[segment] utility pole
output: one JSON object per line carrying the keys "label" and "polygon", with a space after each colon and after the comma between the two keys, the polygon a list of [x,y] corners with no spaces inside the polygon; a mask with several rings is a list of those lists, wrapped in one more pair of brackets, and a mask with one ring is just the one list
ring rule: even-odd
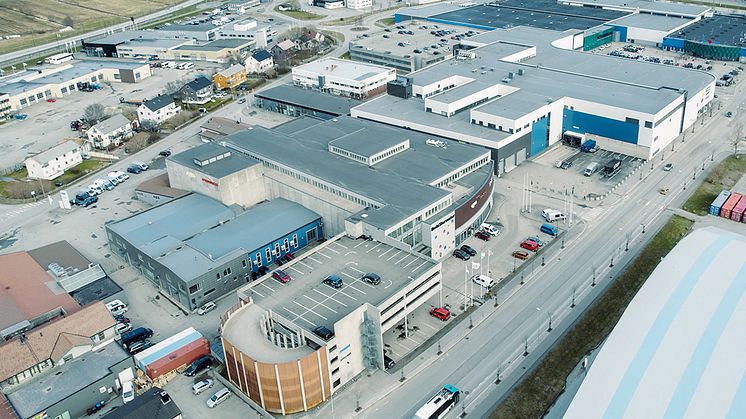
{"label": "utility pole", "polygon": [[594,265],[592,268],[592,274],[593,280],[591,286],[594,287],[596,286],[596,269]]}

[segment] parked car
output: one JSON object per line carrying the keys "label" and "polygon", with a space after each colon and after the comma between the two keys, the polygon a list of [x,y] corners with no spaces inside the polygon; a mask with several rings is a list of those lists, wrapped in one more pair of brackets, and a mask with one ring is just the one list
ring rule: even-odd
{"label": "parked car", "polygon": [[560,166],[561,169],[569,169],[573,165],[572,161],[568,161],[566,160],[562,162]]}
{"label": "parked car", "polygon": [[395,365],[395,361],[391,358],[386,355],[383,356],[384,364],[385,369],[390,369],[394,367]]}
{"label": "parked car", "polygon": [[538,238],[540,237],[536,236],[530,236],[525,240],[530,241],[528,240],[535,242],[539,247],[543,247],[545,244],[545,242]]}
{"label": "parked car", "polygon": [[265,266],[259,266],[261,267],[257,268],[258,273],[262,276],[265,275],[269,272],[269,268]]}
{"label": "parked car", "polygon": [[462,251],[466,253],[470,256],[475,256],[477,255],[477,251],[470,246],[465,244],[458,248]]}
{"label": "parked car", "polygon": [[323,326],[318,326],[313,329],[312,328],[312,332],[326,341],[330,340],[334,335],[333,331]]}
{"label": "parked car", "polygon": [[520,244],[520,247],[534,252],[538,251],[539,247],[539,245],[535,242],[531,240],[526,240]]}
{"label": "parked car", "polygon": [[209,312],[213,310],[217,307],[215,302],[208,302],[200,307],[197,311],[198,315],[204,315]]}
{"label": "parked car", "polygon": [[208,389],[213,387],[214,383],[215,382],[211,379],[207,378],[196,383],[192,385],[192,391],[194,395],[198,395],[204,391]]}
{"label": "parked car", "polygon": [[231,396],[232,393],[226,388],[223,388],[211,396],[206,402],[206,403],[209,408],[213,408],[224,401]]}
{"label": "parked car", "polygon": [[243,104],[246,103],[246,99],[244,98],[240,98],[238,101],[239,104]]}
{"label": "parked car", "polygon": [[77,205],[82,207],[86,207],[95,203],[98,201],[98,197],[90,194],[86,191],[81,191],[76,194],[75,198],[71,202],[72,204]]}
{"label": "parked car", "polygon": [[128,352],[133,355],[143,351],[153,345],[149,340],[145,339],[145,340],[136,341],[129,344],[127,347]]}
{"label": "parked car", "polygon": [[671,171],[673,167],[673,164],[671,163],[667,163],[663,168],[664,171]]}
{"label": "parked car", "polygon": [[116,299],[105,304],[106,308],[108,309],[113,316],[121,315],[128,311],[128,306],[120,300]]}
{"label": "parked car", "polygon": [[525,260],[529,258],[529,253],[528,253],[524,251],[514,251],[512,254],[512,256],[516,258],[521,260]]}
{"label": "parked car", "polygon": [[123,403],[125,404],[133,400],[135,396],[133,382],[131,381],[125,381],[123,382],[122,383],[122,395]]}
{"label": "parked car", "polygon": [[372,285],[376,285],[380,284],[381,280],[380,276],[378,274],[374,273],[370,272],[372,273],[366,273],[366,274],[362,276],[361,280],[368,283]]}
{"label": "parked car", "polygon": [[489,234],[482,231],[479,231],[475,233],[475,237],[476,237],[484,241],[489,241],[491,236]]}
{"label": "parked car", "polygon": [[732,113],[733,112],[729,111],[725,113],[725,115],[727,118],[731,118],[732,117]]}
{"label": "parked car", "polygon": [[670,189],[671,188],[665,187],[658,190],[661,195],[667,195],[669,193]]}
{"label": "parked car", "polygon": [[336,289],[341,288],[343,285],[343,281],[339,276],[335,275],[328,275],[323,281],[323,283],[328,285]]}
{"label": "parked car", "polygon": [[290,281],[291,279],[290,275],[280,269],[276,269],[272,274],[272,277],[282,283],[286,283]]}
{"label": "parked car", "polygon": [[450,310],[444,307],[438,307],[430,310],[430,315],[438,319],[443,321],[447,321],[450,317],[451,315]]}
{"label": "parked car", "polygon": [[131,323],[117,323],[115,326],[115,332],[120,335],[133,329]]}
{"label": "parked car", "polygon": [[185,372],[185,375],[190,377],[196,375],[205,370],[209,369],[212,364],[212,358],[208,355],[203,355],[192,362]]}
{"label": "parked car", "polygon": [[169,150],[162,150],[164,151],[159,152],[159,156],[166,157],[170,156],[173,153]]}
{"label": "parked car", "polygon": [[17,114],[13,117],[17,120],[24,120],[28,118],[28,114]]}
{"label": "parked car", "polygon": [[482,223],[480,227],[482,231],[488,234],[493,236],[497,236],[499,234],[500,230],[495,225],[488,223]]}
{"label": "parked car", "polygon": [[129,167],[128,165],[127,171],[128,173],[139,174],[143,171],[142,170],[139,166],[134,165],[130,165]]}
{"label": "parked car", "polygon": [[122,315],[113,315],[114,318],[117,323],[130,323],[131,321],[130,319]]}
{"label": "parked car", "polygon": [[136,161],[131,164],[138,167],[143,171],[147,171],[149,167],[149,166],[142,162],[141,162]]}
{"label": "parked car", "polygon": [[470,259],[470,255],[463,250],[461,249],[455,249],[452,254],[457,258],[461,259],[462,260],[468,260]]}
{"label": "parked car", "polygon": [[47,102],[52,103],[56,102],[57,100],[53,98],[50,98],[46,100]]}

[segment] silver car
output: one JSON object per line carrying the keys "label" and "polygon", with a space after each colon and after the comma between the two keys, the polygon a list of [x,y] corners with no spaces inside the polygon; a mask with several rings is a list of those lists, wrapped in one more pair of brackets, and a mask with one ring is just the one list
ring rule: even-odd
{"label": "silver car", "polygon": [[200,381],[196,383],[192,386],[192,391],[194,395],[198,395],[204,391],[208,389],[213,387],[214,382],[213,380],[208,378]]}

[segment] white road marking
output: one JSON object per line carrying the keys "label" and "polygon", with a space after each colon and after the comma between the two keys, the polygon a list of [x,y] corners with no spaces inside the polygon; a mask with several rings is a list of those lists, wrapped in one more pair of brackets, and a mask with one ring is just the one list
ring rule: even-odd
{"label": "white road marking", "polygon": [[370,249],[367,250],[367,253],[369,253],[377,248],[381,245],[381,243],[377,243],[375,246]]}
{"label": "white road marking", "polygon": [[331,244],[339,246],[345,249],[349,249],[348,247],[342,244],[337,242],[334,242]]}
{"label": "white road marking", "polygon": [[358,282],[354,282],[350,284],[348,284],[348,287],[350,287],[357,291],[358,292],[364,295],[366,295],[366,293],[358,288],[353,286],[353,283],[357,283]]}
{"label": "white road marking", "polygon": [[326,305],[325,305],[323,301],[316,301],[306,294],[303,295],[303,296],[308,299],[312,301],[318,306],[322,306],[327,309],[335,313],[338,313],[338,311],[337,311]]}
{"label": "white road marking", "polygon": [[436,332],[440,331],[442,329],[439,329],[433,326],[428,324],[427,322],[420,323],[427,327]]}
{"label": "white road marking", "polygon": [[417,261],[419,259],[415,257],[412,261],[409,262],[401,268],[405,269],[410,265]]}
{"label": "white road marking", "polygon": [[337,292],[342,294],[355,301],[358,301],[357,298],[354,297],[346,293],[341,289],[337,291]]}
{"label": "white road marking", "polygon": [[315,315],[323,319],[324,320],[328,320],[328,319],[320,314],[317,313],[311,309],[306,307],[301,304],[296,300],[293,301],[293,302],[306,310],[306,313],[303,314],[310,313]]}
{"label": "white road marking", "polygon": [[301,275],[304,275],[304,272],[297,269],[291,266],[287,268],[296,272]]}
{"label": "white road marking", "polygon": [[379,257],[379,258],[384,256],[388,253],[395,249],[395,248],[392,247],[390,248],[386,251],[383,253],[377,256]]}
{"label": "white road marking", "polygon": [[402,251],[403,250],[398,250],[398,251],[387,259],[386,260],[388,261],[400,254]]}
{"label": "white road marking", "polygon": [[314,267],[307,264],[302,261],[298,261],[298,264],[300,264],[312,270],[314,269]]}
{"label": "white road marking", "polygon": [[311,256],[308,256],[307,259],[311,260],[319,264],[323,264],[322,262],[316,259]]}
{"label": "white road marking", "polygon": [[365,272],[358,269],[352,266],[349,266],[348,264],[347,268],[355,271],[359,273],[364,274]]}
{"label": "white road marking", "polygon": [[276,290],[270,287],[263,282],[258,285],[260,285],[266,288],[271,292],[275,292]]}
{"label": "white road marking", "polygon": [[422,263],[413,269],[412,270],[411,272],[414,272],[421,268],[421,267],[427,263],[427,261],[423,261]]}
{"label": "white road marking", "polygon": [[400,263],[404,260],[408,258],[411,255],[407,254],[406,255],[396,262],[393,263],[397,265]]}
{"label": "white road marking", "polygon": [[345,307],[347,307],[347,304],[344,303],[336,299],[335,299],[333,295],[331,296],[325,294],[318,290],[317,288],[312,289],[326,298],[334,301],[340,304]]}
{"label": "white road marking", "polygon": [[327,246],[325,249],[337,254],[340,254],[340,252],[330,247],[332,246]]}
{"label": "white road marking", "polygon": [[362,241],[353,247],[354,248],[356,248],[362,245],[366,244],[366,241],[362,240],[364,241]]}
{"label": "white road marking", "polygon": [[[323,253],[321,253],[320,251],[315,254],[325,257],[329,259],[333,259],[331,257]],[[321,263],[320,261],[319,263]]]}

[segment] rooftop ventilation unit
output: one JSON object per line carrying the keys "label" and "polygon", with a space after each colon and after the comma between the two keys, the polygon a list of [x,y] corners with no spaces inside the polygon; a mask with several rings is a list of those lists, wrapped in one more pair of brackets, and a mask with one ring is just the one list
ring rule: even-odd
{"label": "rooftop ventilation unit", "polygon": [[518,69],[518,74],[519,76],[523,76],[525,73],[524,69],[520,68],[522,69]]}
{"label": "rooftop ventilation unit", "polygon": [[49,271],[53,273],[56,277],[61,277],[66,275],[65,269],[57,263],[53,262],[48,265]]}
{"label": "rooftop ventilation unit", "polygon": [[511,78],[507,77],[506,77],[501,80],[504,83],[509,83],[513,80]]}
{"label": "rooftop ventilation unit", "polygon": [[508,78],[511,79],[515,78],[514,77],[514,73],[513,72],[509,72],[508,74]]}

